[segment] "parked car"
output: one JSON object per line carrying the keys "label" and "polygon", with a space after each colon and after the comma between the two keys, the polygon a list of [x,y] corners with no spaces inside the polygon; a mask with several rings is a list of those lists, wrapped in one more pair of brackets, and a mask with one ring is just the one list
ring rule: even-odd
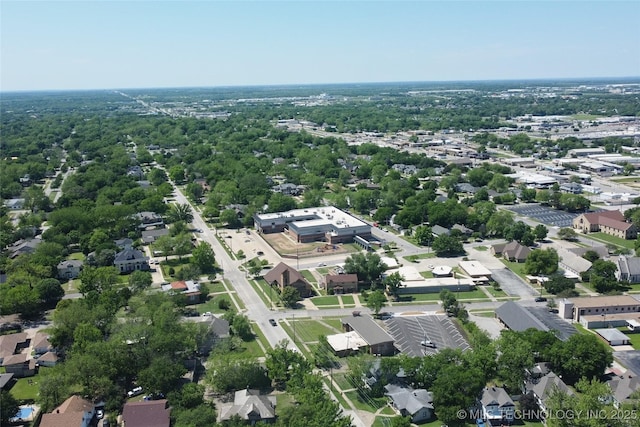
{"label": "parked car", "polygon": [[428,340],[424,340],[420,342],[421,346],[432,348],[436,348],[436,346],[432,341]]}
{"label": "parked car", "polygon": [[540,296],[535,298],[535,302],[546,302],[547,300],[547,298]]}
{"label": "parked car", "polygon": [[138,386],[127,392],[127,396],[130,398],[131,397],[137,396],[143,393],[143,388],[139,386]]}
{"label": "parked car", "polygon": [[268,320],[271,325],[273,326],[277,326],[277,322],[274,319],[270,319]]}

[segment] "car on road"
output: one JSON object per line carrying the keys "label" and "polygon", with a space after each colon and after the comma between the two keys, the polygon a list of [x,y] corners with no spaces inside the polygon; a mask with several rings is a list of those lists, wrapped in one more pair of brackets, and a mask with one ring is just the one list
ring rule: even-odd
{"label": "car on road", "polygon": [[326,263],[322,262],[321,261],[318,265],[318,267],[322,267],[326,266]]}
{"label": "car on road", "polygon": [[277,322],[275,321],[276,320],[272,318],[268,320],[271,325],[275,327],[276,325],[277,327]]}
{"label": "car on road", "polygon": [[255,253],[259,256],[265,255],[264,254],[264,252],[262,251],[258,251]]}
{"label": "car on road", "polygon": [[547,298],[540,296],[535,298],[535,302],[546,302],[547,300]]}

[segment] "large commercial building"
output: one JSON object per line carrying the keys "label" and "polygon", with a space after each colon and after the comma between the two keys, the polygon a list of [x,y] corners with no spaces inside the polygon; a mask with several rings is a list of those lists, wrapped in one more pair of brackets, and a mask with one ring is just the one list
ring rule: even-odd
{"label": "large commercial building", "polygon": [[371,226],[349,214],[331,206],[313,208],[297,209],[285,212],[258,214],[254,216],[255,227],[258,232],[266,234],[284,232],[292,236],[297,242],[304,243],[316,241],[324,241],[331,244],[352,242],[357,239],[368,241],[371,236]]}

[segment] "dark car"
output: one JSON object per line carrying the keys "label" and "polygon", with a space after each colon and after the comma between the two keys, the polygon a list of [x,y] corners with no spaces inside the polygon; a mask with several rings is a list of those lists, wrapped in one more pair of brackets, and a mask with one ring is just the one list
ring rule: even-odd
{"label": "dark car", "polygon": [[273,319],[269,319],[269,323],[273,326],[277,326],[277,322]]}
{"label": "dark car", "polygon": [[535,298],[535,302],[546,302],[547,300],[547,298],[540,296]]}

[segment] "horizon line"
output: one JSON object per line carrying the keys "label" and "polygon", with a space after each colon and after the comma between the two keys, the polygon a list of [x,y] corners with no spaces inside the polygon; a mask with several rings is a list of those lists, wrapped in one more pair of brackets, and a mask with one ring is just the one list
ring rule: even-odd
{"label": "horizon line", "polygon": [[604,81],[617,80],[640,80],[640,75],[635,76],[566,77],[516,78],[495,79],[459,80],[420,80],[353,82],[313,83],[288,83],[266,84],[250,84],[199,86],[172,86],[124,87],[91,88],[83,89],[28,89],[0,90],[0,94],[37,93],[86,92],[109,91],[138,90],[160,90],[183,89],[214,89],[261,88],[331,86],[364,85],[397,84],[442,84],[465,83],[488,83],[511,82],[544,82],[565,81],[563,82],[598,80]]}

